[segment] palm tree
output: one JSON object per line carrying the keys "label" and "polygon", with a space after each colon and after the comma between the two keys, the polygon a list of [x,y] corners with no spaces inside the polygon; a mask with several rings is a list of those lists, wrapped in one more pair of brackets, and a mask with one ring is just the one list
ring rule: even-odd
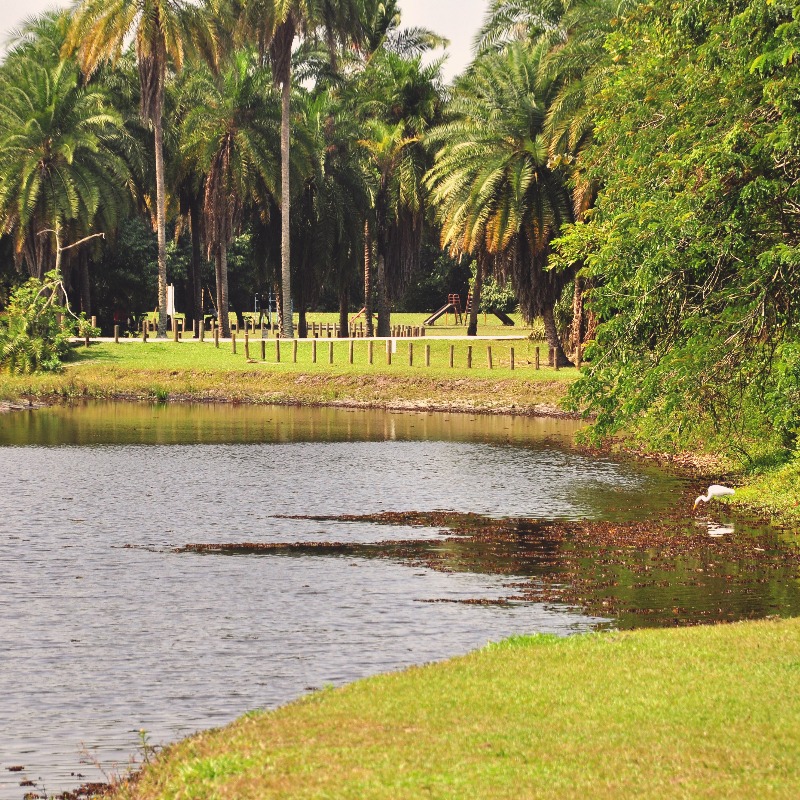
{"label": "palm tree", "polygon": [[276,85],[281,86],[281,229],[282,336],[293,338],[290,242],[290,144],[292,49],[297,36],[324,39],[333,60],[337,42],[348,44],[357,42],[363,35],[364,0],[241,0],[241,29],[256,41],[262,54],[270,60]]}
{"label": "palm tree", "polygon": [[276,104],[268,102],[270,89],[267,77],[250,51],[234,53],[222,72],[214,73],[207,69],[198,69],[187,83],[184,100],[190,107],[182,127],[183,151],[205,177],[203,199],[204,227],[209,256],[213,255],[216,267],[217,309],[223,336],[229,336],[227,249],[239,225],[245,201],[257,192],[276,194],[278,167],[277,163],[279,123],[275,114]]}
{"label": "palm tree", "polygon": [[[0,73],[0,232],[13,234],[16,251],[32,276],[40,279],[49,269],[61,270],[63,252],[69,248],[68,239],[83,239],[94,231],[112,229],[132,197],[131,173],[123,155],[131,146],[119,115],[106,92],[96,84],[83,85],[76,64],[58,59],[58,28],[64,21],[59,17],[50,17],[52,38],[47,42],[28,40],[10,54]],[[35,24],[47,26],[42,19]]]}
{"label": "palm tree", "polygon": [[457,85],[450,110],[453,120],[432,131],[428,141],[439,148],[427,180],[442,228],[442,242],[454,255],[473,254],[478,260],[478,277],[490,267],[512,280],[524,316],[529,320],[542,315],[549,344],[555,348],[559,362],[566,363],[554,322],[553,308],[569,275],[546,269],[550,243],[564,223],[572,220],[570,198],[564,175],[549,166],[548,140],[544,132],[548,96],[536,92],[535,79],[542,51],[517,42],[499,54],[486,54],[477,60]]}
{"label": "palm tree", "polygon": [[376,283],[379,337],[390,334],[390,300],[398,296],[419,266],[427,198],[423,178],[430,164],[427,152],[422,143],[425,133],[438,119],[441,107],[441,60],[423,67],[420,56],[408,59],[384,50],[374,56],[355,88],[354,97],[360,101],[359,111],[366,132],[360,141],[373,170],[374,237],[377,254]]}
{"label": "palm tree", "polygon": [[163,114],[166,78],[170,59],[177,70],[181,68],[189,51],[200,51],[211,61],[216,60],[216,41],[210,16],[200,7],[183,3],[179,0],[75,0],[72,25],[64,49],[65,53],[76,52],[81,68],[90,77],[102,63],[119,59],[131,35],[134,40],[140,83],[140,115],[153,128],[154,140],[156,191],[156,215],[158,246],[158,301],[159,311],[158,336],[165,336],[167,324],[166,301],[166,201]]}

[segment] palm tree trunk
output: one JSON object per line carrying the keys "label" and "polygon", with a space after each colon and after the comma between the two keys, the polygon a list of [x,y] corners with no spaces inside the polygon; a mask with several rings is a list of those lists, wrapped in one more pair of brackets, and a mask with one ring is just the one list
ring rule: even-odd
{"label": "palm tree trunk", "polygon": [[349,338],[349,319],[348,315],[349,299],[349,293],[347,285],[340,287],[339,296],[339,338]]}
{"label": "palm tree trunk", "polygon": [[201,269],[202,249],[200,231],[200,211],[199,198],[193,198],[190,202],[189,206],[192,252],[190,266],[191,300],[191,319],[196,337],[200,328],[196,323],[203,318]]}
{"label": "palm tree trunk", "polygon": [[79,256],[80,262],[80,276],[81,298],[81,309],[85,314],[87,318],[91,318],[91,284],[90,279],[88,254],[82,251]]}
{"label": "palm tree trunk", "polygon": [[390,323],[390,308],[389,304],[384,255],[379,248],[377,268],[377,304],[378,321],[377,332],[378,337],[389,337],[391,332]]}
{"label": "palm tree trunk", "polygon": [[548,305],[544,310],[542,316],[545,329],[546,339],[550,347],[554,349],[556,362],[560,367],[572,366],[572,362],[565,356],[557,330],[552,305]]}
{"label": "palm tree trunk", "polygon": [[374,337],[372,293],[372,238],[371,238],[369,221],[367,219],[364,225],[364,300],[366,335],[368,337]]}
{"label": "palm tree trunk", "polygon": [[223,338],[230,338],[230,325],[228,313],[229,308],[228,295],[228,278],[227,255],[227,248],[224,243],[220,243],[217,248],[215,262],[216,272],[218,323],[220,326],[220,333]]}
{"label": "palm tree trunk", "polygon": [[158,338],[165,338],[167,326],[167,287],[166,264],[166,213],[165,190],[165,170],[163,146],[163,121],[159,112],[154,121],[156,185],[156,208],[158,251],[158,307],[159,311],[158,324]]}
{"label": "palm tree trunk", "polygon": [[281,135],[281,256],[282,304],[282,330],[281,335],[285,338],[293,338],[293,327],[291,293],[290,228],[290,121],[291,77],[288,68],[282,84]]}
{"label": "palm tree trunk", "polygon": [[483,279],[483,260],[479,257],[476,263],[476,274],[472,292],[472,299],[470,311],[470,315],[467,333],[468,336],[477,336],[478,314],[479,310]]}

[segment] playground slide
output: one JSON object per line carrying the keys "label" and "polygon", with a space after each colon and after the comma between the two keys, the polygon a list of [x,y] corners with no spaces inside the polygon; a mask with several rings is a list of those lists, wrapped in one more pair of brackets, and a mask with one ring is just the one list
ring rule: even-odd
{"label": "playground slide", "polygon": [[497,318],[499,318],[504,326],[514,326],[515,324],[513,320],[504,312],[496,310],[492,312]]}
{"label": "playground slide", "polygon": [[432,325],[442,316],[447,312],[451,310],[455,310],[452,303],[447,303],[442,307],[427,318],[425,320],[423,324],[427,326]]}

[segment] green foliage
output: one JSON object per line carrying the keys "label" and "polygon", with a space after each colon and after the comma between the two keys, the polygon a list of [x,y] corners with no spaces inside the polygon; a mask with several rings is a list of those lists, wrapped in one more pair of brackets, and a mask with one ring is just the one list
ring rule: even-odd
{"label": "green foliage", "polygon": [[594,367],[574,388],[571,405],[596,412],[595,433],[602,435],[623,429],[636,431],[651,447],[715,446],[747,462],[772,447],[793,447],[800,420],[797,317],[800,310],[800,162],[798,112],[800,73],[796,61],[782,56],[797,40],[796,25],[799,3],[713,1],[679,5],[661,0],[630,15],[605,42],[616,66],[595,99],[595,144],[586,151],[582,166],[589,178],[602,185],[597,205],[586,224],[574,224],[558,244],[560,266],[577,266],[596,283],[589,301],[602,320],[594,346],[586,353]]}
{"label": "green foliage", "polygon": [[97,335],[98,331],[91,328],[84,316],[75,317],[66,306],[61,304],[58,298],[63,289],[61,278],[56,272],[48,272],[43,282],[32,278],[15,290],[0,322],[0,369],[7,369],[11,374],[57,370],[69,349],[69,338],[75,335]]}

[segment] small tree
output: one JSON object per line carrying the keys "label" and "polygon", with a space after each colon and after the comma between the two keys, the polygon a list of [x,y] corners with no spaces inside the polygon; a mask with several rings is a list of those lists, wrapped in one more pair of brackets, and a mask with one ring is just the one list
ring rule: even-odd
{"label": "small tree", "polygon": [[71,336],[97,334],[96,329],[91,328],[84,315],[76,316],[70,309],[67,300],[62,304],[58,298],[66,296],[61,276],[55,271],[46,272],[43,280],[31,278],[12,292],[8,306],[0,319],[0,369],[7,369],[11,374],[56,370],[68,352]]}

